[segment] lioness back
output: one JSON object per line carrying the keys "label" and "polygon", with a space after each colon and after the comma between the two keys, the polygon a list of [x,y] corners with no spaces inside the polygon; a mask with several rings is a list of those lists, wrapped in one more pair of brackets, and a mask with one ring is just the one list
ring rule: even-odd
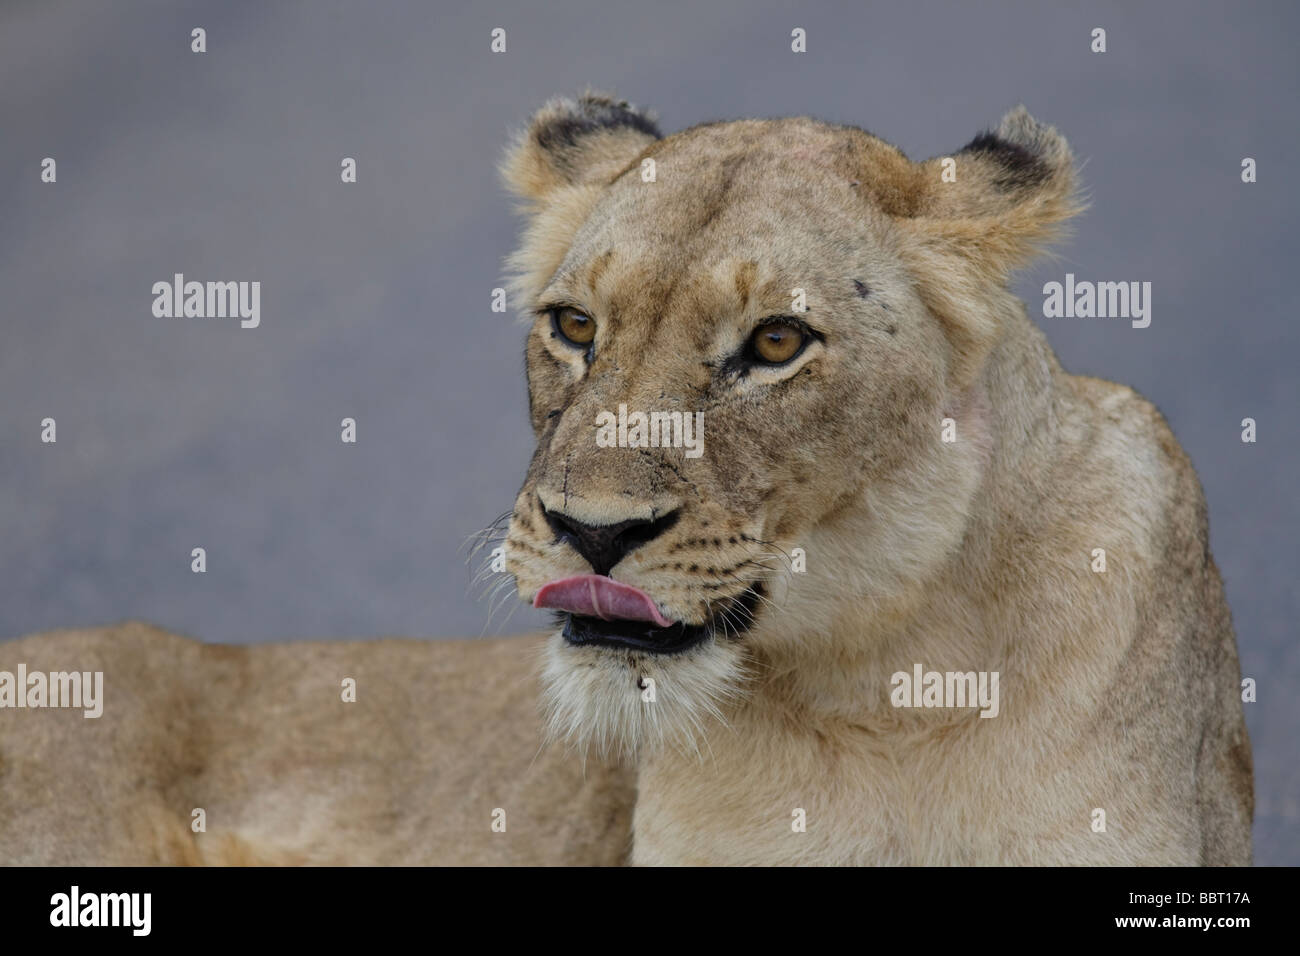
{"label": "lioness back", "polygon": [[108,628],[51,632],[0,645],[0,672],[103,671],[102,716],[87,719],[80,708],[6,709],[0,713],[0,864],[616,864],[628,853],[632,784],[629,774],[542,743],[536,714],[535,639],[428,642],[409,640],[248,646],[205,645],[137,622]]}

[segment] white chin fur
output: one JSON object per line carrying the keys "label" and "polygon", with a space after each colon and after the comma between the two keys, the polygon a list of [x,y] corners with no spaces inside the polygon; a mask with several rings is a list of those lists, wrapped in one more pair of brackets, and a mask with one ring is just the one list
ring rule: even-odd
{"label": "white chin fur", "polygon": [[[743,655],[736,646],[712,639],[683,653],[663,656],[648,653],[569,645],[558,632],[546,643],[543,654],[543,699],[548,737],[565,741],[583,751],[593,746],[601,756],[631,757],[639,752],[667,746],[689,753],[701,753],[703,732],[710,723],[723,721],[724,704],[739,697],[746,678]],[[643,679],[653,680],[653,701],[647,701],[649,684],[639,686]]]}

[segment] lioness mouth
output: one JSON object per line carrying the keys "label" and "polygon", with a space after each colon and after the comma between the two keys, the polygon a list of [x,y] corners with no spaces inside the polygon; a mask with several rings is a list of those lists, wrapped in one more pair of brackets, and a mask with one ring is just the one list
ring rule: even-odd
{"label": "lioness mouth", "polygon": [[642,650],[659,654],[679,653],[701,643],[717,633],[732,637],[752,627],[762,584],[756,584],[718,606],[704,623],[694,625],[667,619],[650,596],[639,589],[604,576],[588,574],[575,576],[551,582],[542,587],[534,599],[534,607],[560,610],[564,639],[571,644]]}

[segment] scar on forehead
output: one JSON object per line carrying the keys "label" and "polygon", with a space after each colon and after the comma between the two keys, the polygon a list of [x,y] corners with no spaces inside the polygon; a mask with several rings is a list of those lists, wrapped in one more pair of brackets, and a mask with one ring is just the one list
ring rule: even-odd
{"label": "scar on forehead", "polygon": [[734,279],[735,290],[741,302],[741,310],[747,307],[757,278],[758,266],[756,261],[746,261],[740,265],[736,272]]}
{"label": "scar on forehead", "polygon": [[607,250],[590,263],[587,272],[587,284],[592,293],[596,292],[600,277],[604,274],[611,262],[615,251],[611,248]]}
{"label": "scar on forehead", "polygon": [[866,298],[871,294],[870,288],[859,280],[855,279],[853,280],[856,293],[859,297]]}

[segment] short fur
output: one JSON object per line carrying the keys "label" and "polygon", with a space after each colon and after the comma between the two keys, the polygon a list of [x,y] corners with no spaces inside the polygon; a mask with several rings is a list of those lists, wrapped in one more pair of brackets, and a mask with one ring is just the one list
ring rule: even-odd
{"label": "short fur", "polygon": [[[1205,501],[1192,467],[1157,410],[1127,387],[1065,373],[1007,283],[1078,210],[1073,160],[1066,139],[1019,108],[954,155],[956,182],[944,182],[942,157],[919,164],[864,131],[800,119],[708,124],[668,137],[623,119],[593,137],[590,166],[578,140],[557,156],[539,145],[550,126],[633,109],[595,95],[543,110],[507,158],[505,176],[532,211],[515,263],[518,296],[532,325],[528,346],[530,404],[538,445],[510,525],[506,557],[525,600],[550,579],[591,570],[542,518],[542,508],[594,525],[679,514],[670,530],[633,551],[609,573],[650,593],[671,618],[701,624],[757,582],[766,593],[754,627],[668,658],[550,640],[545,674],[551,733],[633,759],[639,769],[633,859],[643,863],[1248,863],[1253,781],[1234,638],[1218,572],[1209,553]],[[974,709],[899,709],[890,705],[891,675],[920,663],[927,670],[1000,672],[1001,715],[983,720]],[[623,404],[631,410],[703,410],[705,455],[692,461],[680,449],[600,447],[595,416]],[[725,360],[763,317],[790,314],[795,288],[806,290],[806,320],[826,336],[788,367],[735,376]],[[591,358],[557,340],[544,309],[556,303],[579,308],[598,323]],[[793,548],[806,552],[807,573],[790,573]],[[1106,549],[1106,573],[1091,570],[1093,548]],[[943,419],[956,421],[957,442],[941,441]],[[656,702],[642,700],[644,677],[655,678]],[[795,809],[807,812],[807,832],[791,828]],[[1105,810],[1106,830],[1094,832],[1095,809]]]}
{"label": "short fur", "polygon": [[[247,646],[206,645],[136,622],[108,628],[54,632],[0,644],[0,669],[104,671],[104,714],[89,720],[78,710],[0,709],[0,864],[117,865],[397,864],[618,864],[627,857],[634,782],[631,771],[543,745],[537,721],[537,641],[530,639],[433,642],[391,640]],[[356,702],[343,701],[343,680],[356,680]],[[194,832],[194,809],[205,810],[205,832]],[[504,810],[504,833],[492,827]]]}
{"label": "short fur", "polygon": [[[943,182],[941,158],[918,164],[865,131],[799,119],[708,124],[662,139],[651,117],[622,102],[594,94],[547,104],[513,146],[503,171],[528,210],[514,290],[531,324],[527,348],[530,412],[538,444],[512,515],[505,559],[526,601],[547,581],[591,569],[547,524],[542,507],[594,525],[680,514],[670,531],[632,551],[610,575],[646,590],[673,619],[722,624],[716,637],[676,657],[568,645],[552,634],[539,669],[527,641],[208,647],[141,626],[40,636],[0,646],[0,667],[105,669],[108,699],[99,722],[56,711],[0,711],[0,860],[7,862],[618,862],[632,846],[633,863],[1248,864],[1253,776],[1230,616],[1209,547],[1205,501],[1192,466],[1156,409],[1127,387],[1065,373],[1006,282],[1079,209],[1067,141],[1020,108],[955,154],[957,182]],[[598,447],[594,416],[623,402],[631,409],[703,411],[705,453]],[[890,676],[919,664],[933,671],[999,671],[1001,713],[891,707]],[[726,361],[760,318],[790,314],[797,287],[823,340],[786,367],[739,373]],[[583,309],[599,327],[590,359],[555,338],[543,308],[557,303]],[[752,629],[738,634],[731,601],[757,583],[765,594]],[[534,688],[540,668],[550,731],[587,755],[540,745]],[[206,807],[210,835],[190,833],[189,811]],[[358,676],[358,703],[338,700],[342,677]],[[507,809],[508,833],[490,832],[493,808]],[[942,419],[956,421],[957,442],[940,441]],[[787,563],[795,547],[807,553],[806,574]],[[1106,573],[1091,570],[1093,548],[1106,549]]]}

